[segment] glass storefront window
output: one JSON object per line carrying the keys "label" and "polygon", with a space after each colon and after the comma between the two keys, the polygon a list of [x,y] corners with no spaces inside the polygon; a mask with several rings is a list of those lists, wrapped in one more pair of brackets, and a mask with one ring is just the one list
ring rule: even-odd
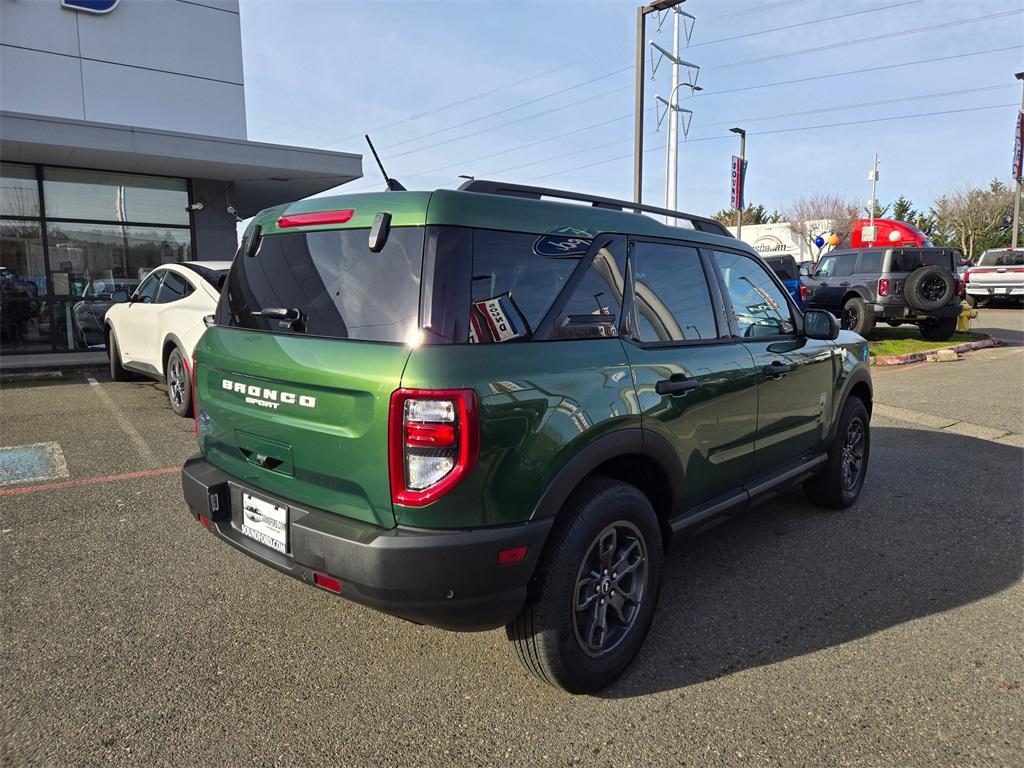
{"label": "glass storefront window", "polygon": [[48,351],[50,347],[49,320],[46,309],[46,279],[40,223],[34,221],[1,220],[0,225],[0,352],[15,352]]}
{"label": "glass storefront window", "polygon": [[86,219],[104,221],[128,221],[183,225],[189,225],[187,188],[185,180],[179,179],[62,168],[44,168],[44,200],[48,218]]}
{"label": "glass storefront window", "polygon": [[28,217],[36,217],[40,215],[36,169],[32,166],[0,163],[0,214],[9,216]]}

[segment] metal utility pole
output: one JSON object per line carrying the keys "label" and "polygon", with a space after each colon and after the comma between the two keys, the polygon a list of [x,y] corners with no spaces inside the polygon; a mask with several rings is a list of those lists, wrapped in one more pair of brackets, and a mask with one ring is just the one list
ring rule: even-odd
{"label": "metal utility pole", "polygon": [[[739,157],[740,163],[739,171],[742,175],[744,171],[745,157],[745,139],[746,133],[744,129],[736,127],[730,129],[730,131],[739,135],[740,139]],[[736,235],[737,239],[741,239],[742,225],[742,209],[737,206],[737,231]]]}
{"label": "metal utility pole", "polygon": [[644,92],[644,49],[646,16],[651,13],[670,9],[686,0],[656,0],[648,5],[637,7],[637,17],[635,78],[634,155],[633,181],[634,190],[634,202],[638,203],[642,202],[643,140]]}
{"label": "metal utility pole", "polygon": [[[1016,183],[1014,201],[1013,226],[1011,240],[1011,247],[1015,249],[1018,245],[1018,240],[1022,187],[1022,175],[1021,171],[1024,166],[1024,131],[1024,88],[1022,88],[1022,99],[1016,127],[1017,135],[1015,140],[1014,173]],[[1014,76],[1024,84],[1024,72],[1019,72]]]}
{"label": "metal utility pole", "polygon": [[871,188],[871,197],[869,201],[869,230],[870,234],[869,245],[873,245],[876,239],[874,222],[877,203],[876,192],[876,187],[879,176],[878,168],[879,160],[877,152],[874,156],[872,171],[869,175],[869,179],[872,183]]}

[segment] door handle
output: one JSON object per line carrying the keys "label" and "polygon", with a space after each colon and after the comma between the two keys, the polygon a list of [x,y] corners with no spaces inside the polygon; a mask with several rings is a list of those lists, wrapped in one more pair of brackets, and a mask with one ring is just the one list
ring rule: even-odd
{"label": "door handle", "polygon": [[829,286],[828,285],[828,283],[824,281],[822,282],[820,282],[820,286],[825,287]]}
{"label": "door handle", "polygon": [[792,364],[783,363],[780,361],[773,361],[771,364],[763,366],[762,373],[767,376],[776,377],[780,377],[785,374],[791,372],[793,368]]}
{"label": "door handle", "polygon": [[841,287],[847,287],[849,286],[849,282],[842,282],[838,284]]}
{"label": "door handle", "polygon": [[670,379],[658,381],[655,388],[657,394],[662,395],[667,395],[685,392],[695,389],[699,386],[698,380],[694,378],[686,378],[682,379]]}

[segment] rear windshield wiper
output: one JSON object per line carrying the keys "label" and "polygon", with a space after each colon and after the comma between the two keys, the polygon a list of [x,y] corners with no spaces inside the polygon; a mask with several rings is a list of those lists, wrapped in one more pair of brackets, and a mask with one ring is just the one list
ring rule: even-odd
{"label": "rear windshield wiper", "polygon": [[279,326],[298,333],[304,333],[306,329],[306,316],[300,309],[294,308],[267,307],[256,311],[252,311],[250,315],[275,319],[280,321]]}

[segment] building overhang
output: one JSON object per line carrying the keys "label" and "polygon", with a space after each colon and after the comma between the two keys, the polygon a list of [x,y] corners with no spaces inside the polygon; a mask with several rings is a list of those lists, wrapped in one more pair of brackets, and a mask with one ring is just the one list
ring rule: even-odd
{"label": "building overhang", "polygon": [[362,177],[362,155],[232,139],[52,117],[0,111],[0,157],[3,161],[67,166],[110,171],[227,181],[234,185],[233,204],[241,217],[248,217],[266,207],[303,198]]}

